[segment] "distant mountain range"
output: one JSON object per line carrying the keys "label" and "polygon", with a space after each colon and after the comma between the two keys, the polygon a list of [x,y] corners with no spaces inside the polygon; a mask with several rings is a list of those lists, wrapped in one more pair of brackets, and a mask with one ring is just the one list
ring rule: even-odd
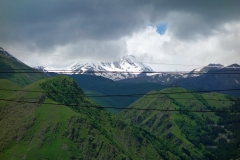
{"label": "distant mountain range", "polygon": [[[121,82],[133,82],[138,83],[143,82],[160,83],[164,85],[167,85],[175,83],[179,81],[186,80],[195,77],[202,77],[208,73],[210,74],[214,74],[216,72],[227,70],[230,72],[233,70],[231,69],[235,69],[235,72],[240,69],[238,64],[233,64],[229,66],[226,66],[226,67],[220,64],[210,64],[201,68],[196,68],[189,72],[166,72],[151,74],[146,75],[148,76],[142,77],[138,77],[129,79],[121,80]],[[223,73],[225,73],[224,71]]]}
{"label": "distant mountain range", "polygon": [[[155,72],[148,66],[138,61],[134,56],[130,55],[126,55],[121,58],[117,61],[110,62],[90,63],[72,63],[71,65],[61,68],[56,68],[43,66],[39,66],[35,68],[49,75],[53,76],[57,74],[67,74],[73,77],[77,82],[79,81],[84,88],[87,85],[82,84],[81,79],[86,77],[82,77],[81,75],[93,75],[103,77],[115,81],[119,83],[132,83],[130,84],[139,83],[144,84],[151,83],[155,83],[166,86],[173,85],[177,85],[186,88],[194,90],[210,90],[233,89],[240,89],[240,65],[234,64],[228,66],[224,66],[220,64],[210,64],[204,67],[195,69],[189,72]],[[5,56],[22,63],[22,62],[7,52],[2,48],[0,48],[0,53]],[[224,93],[233,95],[240,96],[240,91],[232,91],[228,93],[224,91]],[[103,85],[101,80],[101,82],[96,82],[95,86],[99,84]],[[104,86],[110,83],[104,83]],[[92,84],[89,86],[93,86]]]}
{"label": "distant mountain range", "polygon": [[197,68],[193,70],[184,76],[182,77],[186,78],[199,76],[210,71],[218,70],[224,68],[225,66],[221,64],[210,64],[201,68]]}
{"label": "distant mountain range", "polygon": [[[210,63],[209,67],[204,67],[204,68],[191,71],[186,77],[187,78],[176,79],[173,83],[183,87],[185,88],[197,90],[201,89],[208,90],[222,90],[235,89],[240,89],[240,65],[236,64],[233,64],[226,67],[219,65],[215,67],[210,67],[212,66]],[[223,93],[237,96],[240,96],[240,91],[236,90],[236,91],[227,92],[223,92]]]}
{"label": "distant mountain range", "polygon": [[[158,83],[162,85],[174,85],[176,84],[186,88],[193,89],[206,89],[206,90],[219,88],[224,89],[236,88],[240,88],[240,77],[238,73],[240,73],[240,68],[238,64],[233,64],[229,66],[225,66],[221,64],[210,64],[201,68],[197,68],[189,72],[154,72],[152,68],[138,61],[134,56],[130,55],[126,55],[117,61],[110,62],[90,63],[73,63],[67,67],[61,68],[55,68],[51,67],[41,66],[35,68],[48,74],[52,72],[59,74],[72,74],[70,75],[87,74],[100,76],[116,81],[126,83]],[[238,96],[240,95],[237,90],[237,94],[232,94]],[[154,73],[148,73],[152,71]]]}
{"label": "distant mountain range", "polygon": [[[179,73],[181,72],[173,73],[164,73],[152,75],[141,77],[131,78],[123,80],[118,81],[120,82],[131,83],[158,83],[162,85],[180,86],[188,89],[195,90],[221,90],[236,89],[240,89],[240,65],[236,64],[233,64],[228,66],[224,66],[220,64],[208,64],[210,65],[204,67],[195,69],[187,73]],[[240,90],[235,90],[237,91],[224,92],[222,93],[238,96],[240,96]]]}
{"label": "distant mountain range", "polygon": [[117,61],[110,62],[90,63],[85,63],[75,62],[70,65],[67,66],[62,68],[56,68],[45,66],[40,66],[34,67],[37,69],[46,73],[50,72],[54,72],[60,74],[90,74],[100,76],[111,79],[115,81],[118,80],[139,77],[147,74],[140,73],[143,72],[152,72],[153,70],[148,66],[140,62],[132,55],[125,55]]}

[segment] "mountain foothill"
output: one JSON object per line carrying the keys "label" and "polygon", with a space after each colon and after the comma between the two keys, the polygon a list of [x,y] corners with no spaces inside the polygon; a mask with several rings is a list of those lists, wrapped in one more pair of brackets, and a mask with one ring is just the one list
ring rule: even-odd
{"label": "mountain foothill", "polygon": [[[1,70],[0,79],[0,159],[65,159],[119,159],[124,160],[137,159],[200,159],[235,159],[240,158],[240,112],[239,75],[239,64],[234,64],[226,67],[219,64],[215,65],[211,64],[205,67],[194,70],[188,73],[161,73],[149,74],[143,72],[154,72],[151,68],[138,61],[132,56],[126,56],[115,62],[103,62],[98,64],[105,71],[119,71],[113,76],[109,73],[105,75],[94,68],[91,63],[86,64],[76,63],[68,68],[72,70],[71,74],[63,73],[66,68],[59,72],[52,72],[50,67],[37,67],[33,68],[28,66],[13,56],[2,48],[0,48],[0,66]],[[131,72],[138,70],[139,74],[133,76]]]}

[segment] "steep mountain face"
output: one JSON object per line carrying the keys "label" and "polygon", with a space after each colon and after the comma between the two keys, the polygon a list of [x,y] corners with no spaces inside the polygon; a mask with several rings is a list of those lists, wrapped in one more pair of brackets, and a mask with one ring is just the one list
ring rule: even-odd
{"label": "steep mountain face", "polygon": [[15,57],[13,56],[2,48],[1,46],[0,48],[0,54],[1,54],[12,59],[22,63],[22,62]]}
{"label": "steep mountain face", "polygon": [[0,79],[7,79],[12,81],[22,86],[25,86],[31,83],[35,82],[39,80],[48,77],[43,73],[39,73],[39,71],[30,67],[23,63],[13,56],[7,52],[2,48],[0,48]]}
{"label": "steep mountain face", "polygon": [[63,68],[56,68],[40,66],[36,67],[35,68],[46,73],[47,72],[54,72],[60,74],[88,74],[100,76],[114,80],[114,81],[124,79],[143,76],[143,75],[147,75],[143,73],[140,72],[151,72],[153,71],[150,67],[145,65],[137,60],[134,56],[130,55],[126,55],[117,61],[111,62],[91,63],[84,63],[86,64],[80,63],[74,63],[70,65]]}
{"label": "steep mountain face", "polygon": [[[186,75],[185,78],[178,79],[173,82],[176,83],[181,86],[185,88],[194,89],[216,90],[233,89],[240,89],[240,65],[236,64],[232,64],[232,65],[225,67],[221,65],[216,65],[212,66],[212,65],[199,69],[196,69]],[[240,96],[240,91],[237,91],[233,92],[223,92],[225,93],[237,96]]]}

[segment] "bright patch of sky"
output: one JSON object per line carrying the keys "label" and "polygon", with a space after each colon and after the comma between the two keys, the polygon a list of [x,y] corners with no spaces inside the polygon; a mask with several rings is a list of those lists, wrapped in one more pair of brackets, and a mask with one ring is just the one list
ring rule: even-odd
{"label": "bright patch of sky", "polygon": [[154,25],[150,25],[148,26],[156,28],[156,31],[161,35],[165,34],[165,33],[167,29],[167,23],[160,23],[162,24]]}
{"label": "bright patch of sky", "polygon": [[156,26],[157,28],[157,32],[162,35],[166,33],[165,32],[167,29],[167,23],[163,23],[165,24],[160,24]]}

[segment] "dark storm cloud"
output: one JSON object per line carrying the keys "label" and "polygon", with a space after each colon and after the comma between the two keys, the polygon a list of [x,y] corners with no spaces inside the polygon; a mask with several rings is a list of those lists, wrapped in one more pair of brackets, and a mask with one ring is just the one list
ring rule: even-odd
{"label": "dark storm cloud", "polygon": [[85,41],[83,40],[92,41],[107,42],[113,40],[115,41],[124,36],[130,35],[134,32],[145,27],[150,24],[168,23],[169,28],[175,37],[182,39],[190,39],[203,36],[208,36],[215,33],[216,30],[222,30],[221,25],[227,22],[238,21],[240,16],[240,1],[233,1],[219,0],[221,1],[197,0],[152,0],[148,1],[140,0],[100,0],[71,0],[67,1],[63,0],[47,0],[35,1],[29,0],[13,1],[5,0],[1,2],[0,11],[0,22],[1,26],[0,31],[0,44],[7,45],[24,45],[33,49],[40,50],[54,49],[55,47]]}
{"label": "dark storm cloud", "polygon": [[230,1],[222,0],[215,1],[203,0],[180,0],[182,1],[176,0],[159,0],[161,1],[156,0],[154,5],[155,21],[161,16],[162,12],[166,14],[166,17],[162,17],[160,18],[165,18],[168,23],[169,30],[177,37],[181,39],[188,39],[192,40],[192,38],[198,38],[202,36],[209,36],[212,34],[216,33],[216,30],[222,30],[222,24],[229,22],[236,21],[240,21],[240,1],[234,0]]}
{"label": "dark storm cloud", "polygon": [[132,32],[135,28],[146,26],[148,23],[142,14],[145,8],[143,7],[137,10],[133,10],[134,3],[121,3],[118,1],[55,1],[28,1],[18,1],[18,3],[10,1],[5,1],[1,8],[4,16],[1,20],[2,25],[0,31],[1,37],[1,42],[17,42],[28,43],[34,46],[41,47],[52,47],[56,45],[63,45],[84,39],[105,40],[117,39]]}

